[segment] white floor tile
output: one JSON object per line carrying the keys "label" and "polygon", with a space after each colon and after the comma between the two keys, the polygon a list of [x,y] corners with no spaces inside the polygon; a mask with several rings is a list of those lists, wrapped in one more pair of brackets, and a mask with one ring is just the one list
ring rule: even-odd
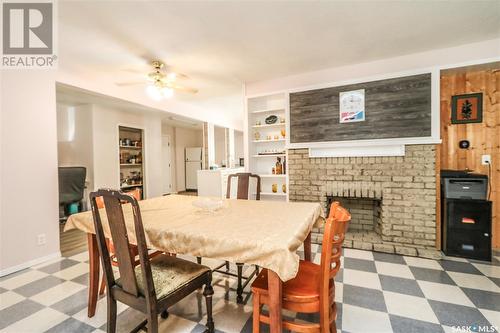
{"label": "white floor tile", "polygon": [[450,303],[467,306],[474,307],[474,305],[460,288],[456,286],[441,284],[432,282],[422,281],[417,281],[420,287],[426,298],[433,300]]}
{"label": "white floor tile", "polygon": [[415,257],[409,257],[405,256],[404,258],[406,262],[409,266],[431,269],[439,270],[443,270],[442,266],[435,260],[421,258]]}
{"label": "white floor tile", "polygon": [[192,331],[197,324],[198,323],[170,314],[168,320],[161,320],[159,323],[159,327],[158,332],[171,332],[188,333]]}
{"label": "white floor tile", "polygon": [[344,256],[346,257],[362,259],[369,260],[374,260],[373,253],[370,251],[366,251],[362,250],[345,248],[344,251]]}
{"label": "white floor tile", "polygon": [[454,272],[448,272],[448,274],[458,286],[467,288],[471,288],[476,289],[500,293],[500,288],[488,278],[486,276],[482,276],[474,274],[470,274]]}
{"label": "white floor tile", "polygon": [[342,309],[342,331],[354,332],[387,333],[392,332],[392,329],[388,313],[379,312],[346,304],[343,304]]}
{"label": "white floor tile", "polygon": [[24,285],[40,279],[48,275],[48,274],[43,272],[34,270],[31,270],[26,272],[9,279],[0,282],[0,287],[11,290],[15,289]]}
{"label": "white floor tile", "polygon": [[81,290],[86,288],[85,286],[80,284],[69,281],[65,281],[67,282],[62,283],[33,296],[30,298],[34,301],[44,305],[49,306],[68,297]]}
{"label": "white floor tile", "polygon": [[87,261],[89,258],[88,251],[84,251],[80,253],[70,257],[68,258],[70,259],[78,261],[83,262]]}
{"label": "white floor tile", "polygon": [[392,292],[384,291],[384,297],[388,312],[392,314],[413,319],[439,324],[438,320],[427,300],[423,298],[412,296]]}
{"label": "white floor tile", "polygon": [[479,310],[490,323],[492,325],[496,327],[496,330],[500,332],[500,312],[483,309],[479,309]]}
{"label": "white floor tile", "polygon": [[378,274],[386,275],[404,278],[410,279],[414,279],[414,277],[410,270],[406,265],[383,262],[377,261],[376,260],[375,264]]}
{"label": "white floor tile", "polygon": [[335,302],[342,303],[343,301],[343,283],[335,282]]}
{"label": "white floor tile", "polygon": [[500,266],[496,266],[490,265],[473,263],[475,264],[473,264],[480,272],[489,277],[498,278],[500,278]]}
{"label": "white floor tile", "polygon": [[355,270],[347,269],[343,269],[343,283],[352,285],[381,290],[381,286],[380,281],[378,274],[374,273]]}
{"label": "white floor tile", "polygon": [[53,276],[67,280],[71,280],[88,272],[89,267],[87,263],[79,263],[68,268],[57,272],[51,275],[53,275]]}
{"label": "white floor tile", "polygon": [[23,296],[11,291],[7,291],[7,292],[1,294],[0,299],[0,310],[4,309],[13,305],[25,299]]}
{"label": "white floor tile", "polygon": [[[96,328],[99,328],[107,322],[107,302],[106,297],[102,297],[97,303],[96,312],[93,318],[89,318],[87,315],[88,311],[86,307],[79,312],[72,316],[76,319]],[[117,302],[117,314],[119,314],[129,307],[120,302]]]}
{"label": "white floor tile", "polygon": [[[214,305],[213,310],[213,316],[216,327],[217,330],[225,332],[240,332],[243,327],[252,314],[253,310],[251,305],[242,305],[227,301],[223,299]],[[206,323],[206,314],[201,321],[202,324]]]}
{"label": "white floor tile", "polygon": [[43,332],[57,325],[68,318],[68,316],[58,311],[54,310],[50,308],[45,308],[3,329],[1,332],[4,333],[36,333]]}
{"label": "white floor tile", "polygon": [[56,257],[58,258],[54,258],[47,261],[45,261],[37,265],[30,267],[34,269],[39,269],[47,266],[61,261],[65,259],[64,257]]}

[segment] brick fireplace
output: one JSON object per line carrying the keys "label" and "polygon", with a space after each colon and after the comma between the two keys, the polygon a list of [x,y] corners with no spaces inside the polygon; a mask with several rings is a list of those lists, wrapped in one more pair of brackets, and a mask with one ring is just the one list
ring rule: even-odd
{"label": "brick fireplace", "polygon": [[[307,149],[288,149],[289,189],[290,201],[305,201],[322,202],[326,212],[329,201],[336,200],[351,211],[352,219],[344,246],[353,248],[408,255],[435,258],[440,256],[440,252],[435,249],[436,235],[436,184],[435,169],[436,153],[434,145],[407,145],[404,157],[378,157],[310,158]],[[322,243],[322,230],[313,230],[313,242]]]}

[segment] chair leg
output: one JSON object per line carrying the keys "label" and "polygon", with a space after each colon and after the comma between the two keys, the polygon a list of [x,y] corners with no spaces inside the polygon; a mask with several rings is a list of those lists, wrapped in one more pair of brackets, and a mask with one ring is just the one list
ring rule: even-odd
{"label": "chair leg", "polygon": [[206,283],[203,294],[205,298],[206,302],[207,314],[206,332],[213,333],[214,331],[214,324],[212,312],[212,296],[214,293],[213,289],[211,285],[211,277],[210,277],[208,282]]}
{"label": "chair leg", "polygon": [[104,277],[103,275],[101,282],[99,290],[99,296],[103,295],[105,291],[106,285],[105,275]]}
{"label": "chair leg", "polygon": [[198,265],[199,264],[203,263],[202,262],[202,258],[200,257],[196,257]]}
{"label": "chair leg", "polygon": [[260,294],[255,292],[253,294],[253,328],[252,333],[260,333]]}
{"label": "chair leg", "polygon": [[237,267],[237,276],[238,274],[237,280],[238,278],[237,287],[237,299],[236,297],[237,303],[241,304],[243,302],[243,298],[242,296],[243,292],[242,283],[243,264],[241,263],[236,263]]}
{"label": "chair leg", "polygon": [[225,264],[226,271],[229,271],[230,269],[230,265],[229,261],[226,261]]}
{"label": "chair leg", "polygon": [[109,294],[107,297],[107,333],[115,333],[116,331],[117,308],[117,305],[116,300],[112,299]]}
{"label": "chair leg", "polygon": [[330,332],[335,333],[337,332],[336,323],[337,315],[337,311],[336,304],[334,301],[332,308],[332,314],[333,320],[330,324]]}
{"label": "chair leg", "polygon": [[147,330],[148,333],[158,333],[158,315],[156,311],[149,313],[147,321],[148,321],[148,325]]}

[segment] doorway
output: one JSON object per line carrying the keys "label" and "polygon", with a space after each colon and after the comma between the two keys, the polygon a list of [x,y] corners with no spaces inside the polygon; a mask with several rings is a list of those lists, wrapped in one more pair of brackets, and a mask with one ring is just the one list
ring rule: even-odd
{"label": "doorway", "polygon": [[171,141],[169,135],[163,135],[162,138],[162,191],[163,195],[166,195],[172,193],[172,180],[171,173],[172,168],[171,161]]}

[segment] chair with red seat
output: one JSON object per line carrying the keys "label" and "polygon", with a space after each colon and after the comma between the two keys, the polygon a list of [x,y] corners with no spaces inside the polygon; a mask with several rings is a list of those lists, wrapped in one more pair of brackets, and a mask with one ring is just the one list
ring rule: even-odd
{"label": "chair with red seat", "polygon": [[[294,322],[283,320],[283,328],[298,332],[336,332],[336,323],[335,287],[334,278],[340,268],[340,261],[342,250],[342,246],[351,217],[348,211],[335,201],[331,206],[329,216],[325,224],[320,265],[305,261],[300,261],[298,273],[295,278],[283,283],[282,296],[282,308],[290,311],[304,313],[320,313],[320,323],[314,323]],[[260,322],[269,323],[269,317],[261,313],[260,309],[263,304],[268,304],[268,271],[264,268],[252,284],[253,302],[253,333],[260,333]]]}

